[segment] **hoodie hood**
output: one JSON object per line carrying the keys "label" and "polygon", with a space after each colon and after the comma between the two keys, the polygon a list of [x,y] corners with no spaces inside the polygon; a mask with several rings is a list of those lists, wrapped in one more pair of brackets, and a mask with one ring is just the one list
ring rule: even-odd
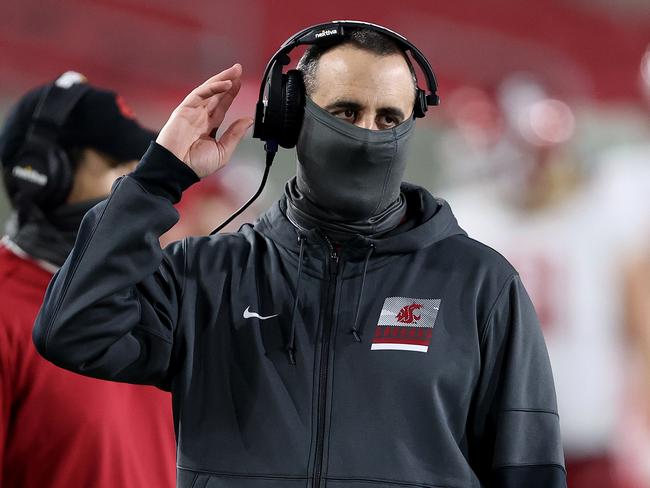
{"label": "hoodie hood", "polygon": [[[409,253],[428,247],[448,237],[455,235],[466,235],[465,231],[461,229],[446,200],[433,197],[426,189],[410,183],[401,183],[401,191],[406,196],[407,209],[405,218],[397,227],[378,238],[370,238],[359,235],[345,243],[344,247],[368,248],[372,246],[374,255]],[[286,217],[287,200],[284,195],[254,223],[255,230],[267,236],[284,247],[297,250],[299,246],[298,238],[302,236],[308,241],[315,239],[324,239],[323,235],[316,230],[303,233]]]}

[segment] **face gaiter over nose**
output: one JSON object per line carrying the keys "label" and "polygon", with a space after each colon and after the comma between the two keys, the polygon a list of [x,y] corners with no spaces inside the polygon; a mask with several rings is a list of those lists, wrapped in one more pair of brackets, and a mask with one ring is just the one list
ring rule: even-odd
{"label": "face gaiter over nose", "polygon": [[329,236],[339,240],[358,234],[369,236],[382,234],[397,226],[406,212],[405,198],[399,191],[406,164],[406,149],[415,124],[412,117],[392,129],[378,130],[365,129],[335,117],[307,98],[301,132],[297,144],[298,165],[296,178],[289,181],[285,190],[288,217],[300,226],[306,228],[320,227]]}

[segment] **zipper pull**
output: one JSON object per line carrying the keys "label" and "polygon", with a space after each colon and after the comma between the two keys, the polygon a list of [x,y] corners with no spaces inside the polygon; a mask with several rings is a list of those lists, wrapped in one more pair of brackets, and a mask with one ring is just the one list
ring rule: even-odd
{"label": "zipper pull", "polygon": [[339,256],[336,252],[335,250],[331,250],[330,255],[331,262],[330,271],[330,277],[332,278],[337,275],[338,271],[339,263]]}
{"label": "zipper pull", "polygon": [[324,236],[325,240],[329,248],[330,254],[330,259],[336,264],[338,264],[339,260],[339,256],[334,246],[330,240],[325,234]]}

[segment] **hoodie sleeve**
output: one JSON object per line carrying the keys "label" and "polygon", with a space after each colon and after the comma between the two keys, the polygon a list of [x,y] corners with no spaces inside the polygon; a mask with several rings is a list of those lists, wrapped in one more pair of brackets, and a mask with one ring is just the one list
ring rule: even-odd
{"label": "hoodie sleeve", "polygon": [[483,484],[489,488],[566,488],[566,477],[553,378],[548,355],[535,310],[518,276],[514,276],[503,287],[489,314],[481,335],[481,352],[482,366],[478,387],[475,395],[470,430],[470,460]]}
{"label": "hoodie sleeve", "polygon": [[181,192],[199,179],[194,172],[161,146],[153,143],[133,173],[117,180],[108,198],[91,209],[84,217],[72,252],[50,282],[33,330],[33,340],[40,354],[58,366],[89,376],[132,383],[153,384],[166,389],[182,292],[185,263],[184,243],[180,242],[172,244],[162,251],[158,238],[176,223],[178,215],[172,204],[180,201]]}

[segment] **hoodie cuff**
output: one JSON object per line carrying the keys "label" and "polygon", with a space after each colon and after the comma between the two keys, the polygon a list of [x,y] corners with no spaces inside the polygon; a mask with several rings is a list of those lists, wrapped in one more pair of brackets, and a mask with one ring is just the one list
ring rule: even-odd
{"label": "hoodie cuff", "polygon": [[164,147],[152,141],[148,149],[134,170],[129,176],[134,179],[149,193],[163,197],[175,204],[180,201],[182,192],[200,180],[193,170]]}

